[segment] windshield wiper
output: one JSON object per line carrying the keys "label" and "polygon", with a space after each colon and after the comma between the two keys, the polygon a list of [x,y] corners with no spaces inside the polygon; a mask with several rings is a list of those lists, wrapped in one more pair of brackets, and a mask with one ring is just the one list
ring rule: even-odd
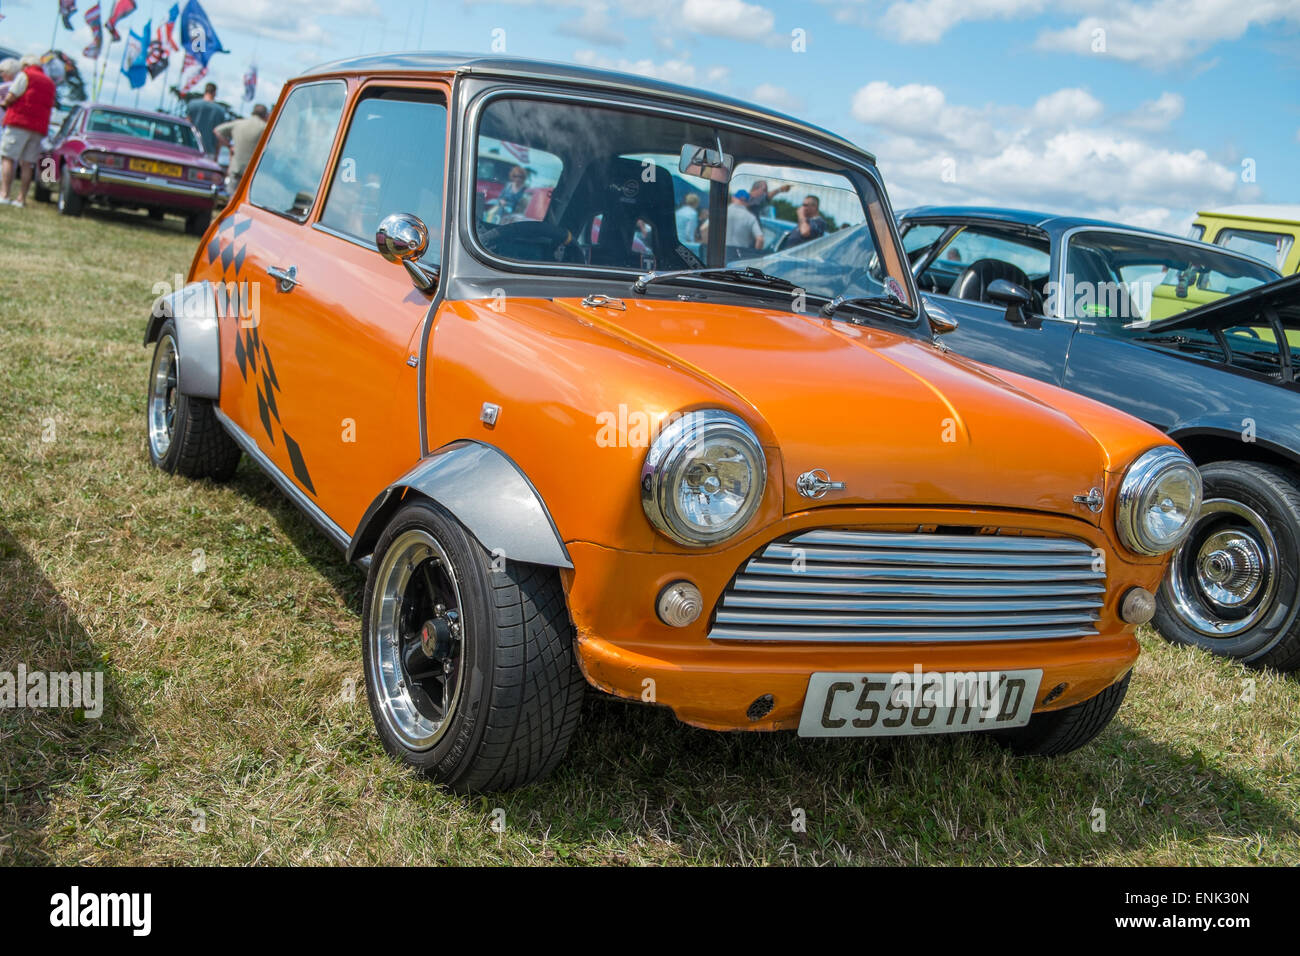
{"label": "windshield wiper", "polygon": [[826,302],[819,314],[824,318],[832,318],[839,309],[846,307],[861,309],[878,309],[902,317],[912,319],[917,315],[915,310],[893,294],[878,296],[864,296],[852,297],[838,296]]}
{"label": "windshield wiper", "polygon": [[662,281],[669,281],[684,277],[697,277],[757,286],[791,292],[800,286],[784,278],[766,273],[754,267],[748,267],[739,269],[729,268],[707,267],[705,268],[668,271],[654,271],[641,276],[632,284],[635,292],[644,293],[650,284]]}

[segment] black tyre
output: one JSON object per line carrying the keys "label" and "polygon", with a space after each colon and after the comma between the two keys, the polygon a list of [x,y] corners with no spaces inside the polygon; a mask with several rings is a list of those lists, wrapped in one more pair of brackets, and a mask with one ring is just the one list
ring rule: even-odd
{"label": "black tyre", "polygon": [[58,195],[57,206],[60,214],[73,217],[81,216],[85,202],[83,197],[76,193],[72,187],[70,170],[65,166],[61,174]]}
{"label": "black tyre", "polygon": [[146,408],[147,424],[147,443],[152,463],[163,471],[193,478],[209,478],[220,481],[228,479],[234,474],[241,455],[240,449],[218,421],[210,401],[185,396],[177,390],[178,356],[175,324],[168,318],[161,327],[151,366]]}
{"label": "black tyre", "polygon": [[162,221],[166,212],[162,209],[154,207],[147,210],[148,218],[153,221]]}
{"label": "black tyre", "polygon": [[1162,635],[1173,643],[1197,646],[1255,667],[1270,667],[1285,671],[1300,669],[1300,512],[1300,482],[1294,474],[1280,467],[1249,462],[1218,462],[1203,466],[1204,502],[1200,516],[1183,545],[1176,551],[1160,591],[1155,624]]}
{"label": "black tyre", "polygon": [[1095,696],[1081,703],[1055,711],[1034,715],[1025,727],[996,732],[992,735],[1002,744],[1019,756],[1058,756],[1077,750],[1095,739],[1111,721],[1124,700],[1131,677],[1131,672]]}
{"label": "black tyre", "polygon": [[554,569],[494,560],[444,508],[422,498],[401,508],[383,532],[372,558],[362,609],[362,648],[367,694],[376,729],[387,752],[458,792],[503,790],[541,779],[559,762],[577,725],[585,686],[575,658],[573,632],[558,574]]}
{"label": "black tyre", "polygon": [[212,212],[211,209],[193,213],[186,215],[185,231],[188,235],[202,237],[206,232],[212,218]]}
{"label": "black tyre", "polygon": [[53,197],[51,191],[47,186],[43,185],[39,177],[33,184],[33,193],[35,201],[43,203],[50,202]]}

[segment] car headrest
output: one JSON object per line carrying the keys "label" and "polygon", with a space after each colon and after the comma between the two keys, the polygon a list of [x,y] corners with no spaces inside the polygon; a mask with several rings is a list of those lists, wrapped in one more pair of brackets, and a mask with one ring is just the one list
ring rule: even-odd
{"label": "car headrest", "polygon": [[987,291],[990,284],[996,280],[1003,279],[1014,283],[1029,291],[1030,283],[1027,274],[1017,266],[998,259],[986,258],[975,261],[962,272],[954,282],[948,294],[954,297],[985,302],[989,302]]}

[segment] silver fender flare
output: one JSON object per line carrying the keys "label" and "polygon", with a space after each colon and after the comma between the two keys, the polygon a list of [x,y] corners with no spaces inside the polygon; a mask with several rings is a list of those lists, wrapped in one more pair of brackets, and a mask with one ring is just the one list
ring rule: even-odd
{"label": "silver fender flare", "polygon": [[474,440],[459,440],[439,448],[386,489],[369,505],[349,543],[346,559],[351,563],[369,557],[393,514],[414,493],[436,501],[462,523],[486,550],[516,562],[572,569],[570,556],[539,493],[514,461],[496,447]]}
{"label": "silver fender flare", "polygon": [[144,345],[157,341],[162,324],[170,317],[176,327],[178,357],[177,388],[183,395],[214,400],[219,399],[221,362],[218,306],[212,285],[206,280],[188,285],[155,300],[145,331]]}

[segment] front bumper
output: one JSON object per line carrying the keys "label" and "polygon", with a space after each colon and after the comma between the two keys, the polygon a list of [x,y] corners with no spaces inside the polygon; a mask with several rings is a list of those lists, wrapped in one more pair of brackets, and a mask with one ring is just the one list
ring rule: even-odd
{"label": "front bumper", "polygon": [[[570,608],[577,630],[579,663],[590,684],[616,696],[669,706],[685,723],[715,730],[772,730],[797,728],[810,676],[817,671],[869,672],[998,671],[1039,668],[1044,672],[1034,711],[1064,708],[1092,697],[1130,671],[1139,653],[1134,626],[1121,620],[1118,606],[1131,587],[1157,588],[1166,559],[1140,559],[1120,550],[1101,529],[1078,519],[1047,515],[938,510],[831,508],[797,513],[725,549],[704,554],[649,554],[618,551],[583,542],[567,542],[575,569],[564,573]],[[811,528],[854,527],[864,529],[940,525],[988,526],[994,522],[1002,529],[1075,538],[1092,544],[1106,559],[1106,593],[1096,619],[1096,633],[1084,637],[1014,640],[847,642],[786,641],[738,642],[710,639],[710,614],[740,567],[773,539]],[[702,591],[706,613],[686,629],[666,626],[654,614],[654,599],[667,584],[683,579],[693,581]],[[747,716],[753,702],[771,694],[773,707],[756,721]],[[1045,706],[1042,700],[1061,684],[1066,686]]]}
{"label": "front bumper", "polygon": [[94,164],[73,166],[70,170],[77,192],[83,196],[113,199],[126,203],[173,208],[199,209],[210,208],[223,193],[222,184],[199,184],[181,183],[122,170],[106,169]]}

